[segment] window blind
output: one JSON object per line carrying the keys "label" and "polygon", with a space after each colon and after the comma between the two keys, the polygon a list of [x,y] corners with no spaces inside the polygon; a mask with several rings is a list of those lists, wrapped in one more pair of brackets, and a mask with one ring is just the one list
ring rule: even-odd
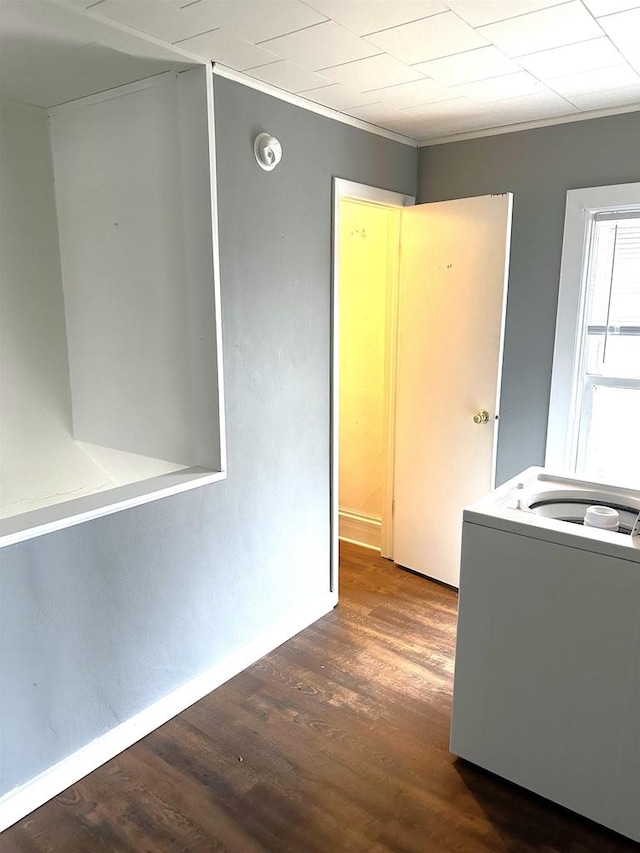
{"label": "window blind", "polygon": [[589,300],[587,310],[588,334],[640,334],[640,215],[636,213],[632,216],[621,215],[615,218],[608,214],[601,217],[596,216],[593,225],[588,278]]}

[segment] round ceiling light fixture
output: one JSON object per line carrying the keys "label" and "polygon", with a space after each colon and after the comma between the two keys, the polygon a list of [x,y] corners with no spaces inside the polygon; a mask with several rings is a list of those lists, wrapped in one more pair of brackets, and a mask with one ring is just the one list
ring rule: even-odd
{"label": "round ceiling light fixture", "polygon": [[282,147],[279,141],[270,134],[263,132],[258,135],[254,142],[254,152],[256,160],[259,166],[266,171],[270,171],[274,169],[280,161],[282,157]]}

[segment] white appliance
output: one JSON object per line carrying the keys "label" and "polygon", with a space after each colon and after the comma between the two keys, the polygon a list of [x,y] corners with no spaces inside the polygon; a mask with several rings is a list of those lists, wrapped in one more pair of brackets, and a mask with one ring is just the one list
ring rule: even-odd
{"label": "white appliance", "polygon": [[[464,511],[461,577],[451,740],[451,752],[640,842],[640,490],[590,483],[532,467]],[[583,525],[586,510],[594,504],[610,509],[590,514],[594,518],[616,519],[619,531]]]}

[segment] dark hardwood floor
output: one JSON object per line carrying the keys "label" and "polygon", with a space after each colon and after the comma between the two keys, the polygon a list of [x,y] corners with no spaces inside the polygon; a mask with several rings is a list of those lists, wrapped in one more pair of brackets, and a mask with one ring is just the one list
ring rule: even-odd
{"label": "dark hardwood floor", "polygon": [[230,851],[237,853],[340,853],[344,851],[423,853],[442,851],[542,851],[546,853],[607,853],[640,849],[631,842],[450,755],[448,745],[457,598],[453,591],[393,566],[367,550],[348,545],[342,547],[341,604],[333,612],[1,835],[1,853],[100,853],[104,850],[143,853]]}

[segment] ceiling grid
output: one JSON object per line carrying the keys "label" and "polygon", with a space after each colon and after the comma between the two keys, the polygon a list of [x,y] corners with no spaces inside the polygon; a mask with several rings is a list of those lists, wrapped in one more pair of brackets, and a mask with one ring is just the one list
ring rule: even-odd
{"label": "ceiling grid", "polygon": [[[260,82],[425,143],[530,122],[569,120],[593,111],[640,109],[640,0],[375,0],[65,0],[69,6],[90,8],[90,16],[131,28],[204,60],[215,61]],[[2,73],[12,79],[30,65],[18,32],[16,39],[3,37]],[[69,56],[57,55],[53,46],[46,98],[56,100],[56,75],[69,79]],[[0,0],[0,15],[8,8],[37,2]]]}

